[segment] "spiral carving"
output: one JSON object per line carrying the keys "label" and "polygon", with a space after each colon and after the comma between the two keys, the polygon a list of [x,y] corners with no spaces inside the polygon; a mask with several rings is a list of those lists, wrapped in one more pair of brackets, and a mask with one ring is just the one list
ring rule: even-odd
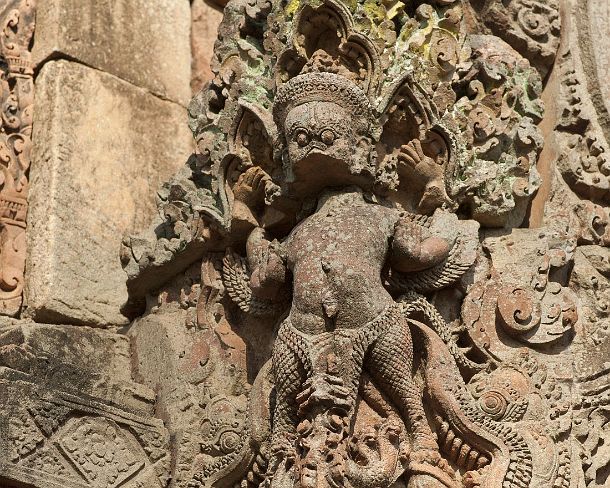
{"label": "spiral carving", "polygon": [[509,403],[504,395],[499,390],[488,390],[480,396],[479,401],[480,406],[483,411],[494,420],[501,420],[506,413]]}
{"label": "spiral carving", "polygon": [[526,289],[518,288],[513,288],[499,294],[497,305],[498,315],[505,331],[512,336],[520,336],[535,329],[540,324],[541,316],[540,306]]}
{"label": "spiral carving", "polygon": [[540,38],[550,34],[551,27],[548,16],[543,12],[542,12],[534,6],[530,6],[529,8],[523,8],[518,11],[517,18],[519,24],[525,33],[533,38]]}
{"label": "spiral carving", "polygon": [[225,454],[229,454],[234,452],[238,450],[241,446],[242,440],[240,436],[237,432],[230,430],[223,432],[220,436],[218,443],[221,452]]}

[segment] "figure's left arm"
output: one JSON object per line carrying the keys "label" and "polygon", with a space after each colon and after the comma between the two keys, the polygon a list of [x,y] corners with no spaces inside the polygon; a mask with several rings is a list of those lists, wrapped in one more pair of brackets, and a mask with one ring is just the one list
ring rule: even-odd
{"label": "figure's left arm", "polygon": [[276,297],[286,282],[287,268],[281,250],[281,245],[275,240],[269,240],[266,231],[258,226],[250,234],[247,240],[246,247],[248,263],[251,270],[250,285],[255,295],[265,299],[272,299]]}
{"label": "figure's left arm", "polygon": [[426,228],[405,217],[401,217],[396,224],[392,242],[390,262],[391,266],[396,270],[403,273],[419,271],[428,269],[442,262],[449,254],[453,243],[450,237],[445,238],[434,235]]}

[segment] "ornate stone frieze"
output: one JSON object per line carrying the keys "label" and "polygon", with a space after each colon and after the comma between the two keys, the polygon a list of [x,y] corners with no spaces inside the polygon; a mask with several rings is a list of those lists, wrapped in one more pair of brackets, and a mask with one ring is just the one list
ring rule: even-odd
{"label": "ornate stone frieze", "polygon": [[[167,485],[169,470],[168,434],[161,421],[152,417],[154,394],[146,388],[131,381],[129,369],[119,372],[116,368],[124,368],[126,341],[109,333],[81,330],[68,326],[44,326],[35,323],[0,328],[0,403],[3,413],[0,417],[0,483],[21,483],[37,487],[161,487]],[[88,363],[79,357],[89,347]],[[63,347],[61,358],[56,355],[57,347]]]}
{"label": "ornate stone frieze", "polygon": [[[562,235],[555,235],[548,229],[516,229],[508,235],[497,237],[489,237],[483,241],[483,250],[491,256],[489,278],[472,286],[463,306],[462,316],[466,323],[473,326],[471,334],[479,344],[500,345],[497,334],[502,333],[525,345],[538,346],[564,342],[570,338],[578,319],[577,298],[567,284],[574,261],[575,242]],[[502,355],[499,351],[490,351],[490,355]]]}
{"label": "ornate stone frieze", "polygon": [[531,61],[543,77],[548,73],[554,62],[560,42],[561,25],[560,6],[560,0],[510,0],[502,2],[497,2],[492,0],[470,1],[475,19],[479,23],[478,28],[488,29],[494,34],[500,37],[520,53]]}
{"label": "ornate stone frieze", "polygon": [[27,210],[28,175],[30,162],[33,98],[33,75],[30,52],[35,16],[35,0],[16,0],[7,3],[0,11],[0,98],[1,108],[0,135],[0,162],[3,174],[0,192],[0,232],[1,236],[0,261],[0,314],[14,316],[18,314],[22,304],[22,300],[26,252],[25,243],[25,230]]}
{"label": "ornate stone frieze", "polygon": [[[610,229],[604,179],[603,115],[590,97],[581,52],[582,24],[561,26],[560,4],[555,1],[464,2],[449,0],[386,3],[325,1],[265,2],[235,0],[227,4],[214,55],[212,82],[192,100],[188,116],[199,150],[159,193],[159,217],[148,234],[126,238],[121,254],[134,304],[148,307],[130,330],[141,380],[159,392],[158,402],[173,438],[171,483],[173,487],[530,488],[602,487],[607,481],[607,423],[608,279]],[[548,193],[542,228],[527,228],[531,201],[542,184]],[[556,138],[557,157],[546,170],[538,159],[544,143]],[[541,98],[559,80],[555,103],[545,112]],[[560,33],[567,41],[558,53]]]}
{"label": "ornate stone frieze", "polygon": [[[462,5],[458,2],[445,2],[442,9],[426,4],[407,9],[383,7],[375,17],[360,5],[349,19],[341,6],[339,12],[303,6],[304,13],[289,21],[296,12],[269,13],[270,5],[227,6],[213,65],[217,77],[190,103],[191,127],[197,138],[200,151],[159,194],[162,219],[149,234],[127,240],[122,256],[133,298],[169,278],[175,265],[188,266],[213,242],[231,242],[229,230],[238,231],[238,223],[251,217],[239,214],[243,202],[233,194],[246,181],[238,177],[253,157],[265,162],[261,168],[270,175],[274,184],[258,191],[269,202],[281,184],[278,165],[280,146],[272,142],[279,136],[268,111],[273,103],[274,85],[304,69],[336,71],[332,57],[319,42],[306,38],[319,18],[329,19],[335,30],[335,49],[346,49],[362,36],[369,40],[352,48],[352,53],[364,51],[346,69],[369,98],[374,117],[385,119],[372,140],[378,157],[387,168],[396,162],[397,170],[385,172],[378,183],[392,190],[394,173],[403,173],[417,186],[413,192],[398,191],[396,198],[409,198],[404,207],[430,213],[442,198],[450,208],[461,206],[466,214],[491,227],[517,225],[523,221],[529,199],[539,185],[535,161],[543,142],[535,125],[542,115],[540,77],[527,60],[498,38],[466,33],[462,21]],[[408,156],[403,156],[392,140],[396,131],[405,131],[407,139],[419,133],[425,140],[424,150],[447,160],[443,165],[445,188],[436,189],[439,183],[425,183],[433,177],[409,168]],[[210,184],[238,164],[236,175],[221,177],[225,184]],[[273,207],[291,205],[283,195]]]}
{"label": "ornate stone frieze", "polygon": [[[513,47],[485,29],[469,29],[463,15],[472,15],[472,6],[453,1],[384,5],[328,1],[292,3],[234,2],[227,4],[214,59],[215,80],[190,103],[190,121],[199,151],[159,195],[160,220],[151,235],[126,239],[122,257],[134,300],[193,262],[202,273],[189,284],[177,280],[161,289],[157,305],[132,328],[143,380],[161,391],[160,400],[176,436],[174,486],[227,486],[466,487],[569,486],[571,446],[564,441],[567,395],[534,351],[528,356],[523,347],[566,347],[577,316],[565,277],[558,279],[557,270],[568,270],[575,250],[552,239],[521,251],[534,256],[532,279],[509,272],[500,261],[489,263],[483,256],[495,246],[490,240],[480,252],[479,228],[511,228],[524,223],[529,202],[540,183],[536,165],[543,138],[535,125],[543,118],[541,67],[552,63],[559,23],[551,10],[548,37],[510,28],[504,34]],[[483,296],[488,335],[466,308],[460,313],[462,298],[473,301],[478,289]],[[144,357],[162,349],[171,371],[162,376],[153,362]],[[529,326],[514,322],[522,303],[534,308]],[[484,276],[493,264],[497,280],[473,284],[473,278]],[[538,50],[549,59],[533,66],[526,56]],[[166,323],[179,317],[184,325],[170,332]],[[517,13],[517,5],[508,5],[508,17]]]}

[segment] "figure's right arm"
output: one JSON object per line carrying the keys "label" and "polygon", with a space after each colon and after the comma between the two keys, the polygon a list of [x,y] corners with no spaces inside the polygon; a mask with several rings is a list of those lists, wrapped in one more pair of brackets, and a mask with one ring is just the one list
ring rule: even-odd
{"label": "figure's right arm", "polygon": [[270,240],[265,230],[257,226],[250,234],[247,241],[246,246],[248,265],[251,271],[250,284],[253,294],[261,298],[270,299],[274,299],[286,282],[287,271],[284,257],[282,255],[282,251],[281,244],[276,240]]}

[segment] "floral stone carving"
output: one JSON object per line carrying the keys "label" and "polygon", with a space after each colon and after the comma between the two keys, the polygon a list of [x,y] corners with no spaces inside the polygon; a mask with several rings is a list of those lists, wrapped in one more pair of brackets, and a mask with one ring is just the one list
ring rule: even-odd
{"label": "floral stone carving", "polygon": [[0,12],[0,101],[1,105],[0,134],[0,159],[3,176],[0,191],[0,233],[2,243],[0,249],[0,315],[16,316],[21,310],[26,252],[25,231],[27,208],[28,174],[30,162],[33,103],[34,99],[33,70],[31,64],[30,45],[34,29],[35,10],[36,0],[9,1]]}
{"label": "floral stone carving", "polygon": [[[562,185],[573,182],[560,153],[542,228],[527,230],[531,201],[543,182],[537,165],[544,139],[541,131],[543,79],[555,65],[561,27],[558,1],[477,2],[444,1],[383,3],[326,1],[264,2],[236,0],[227,4],[214,55],[212,83],[192,100],[188,115],[199,150],[159,194],[160,218],[147,234],[125,238],[121,256],[128,278],[134,314],[149,294],[149,308],[131,329],[143,379],[156,389],[174,439],[171,486],[202,487],[504,488],[529,487],[569,488],[582,475],[589,482],[605,469],[601,439],[586,432],[586,425],[607,425],[607,416],[585,399],[596,374],[585,372],[575,381],[571,365],[586,352],[583,317],[604,321],[599,249],[607,243],[607,207],[586,182],[567,192]],[[163,350],[164,374],[151,358]],[[569,113],[562,112],[557,132],[568,126]],[[581,445],[587,473],[577,464]],[[562,70],[568,55],[560,53],[558,65]],[[575,434],[574,414],[582,427]]]}
{"label": "floral stone carving", "polygon": [[[154,399],[153,391],[131,381],[130,372],[114,372],[111,378],[103,363],[105,354],[121,355],[122,345],[112,334],[80,330],[71,326],[43,326],[39,324],[25,324],[0,328],[0,404],[3,413],[0,417],[0,453],[0,483],[4,486],[23,485],[39,487],[99,488],[156,487],[166,486],[169,474],[169,436],[161,421],[151,416]],[[88,348],[91,352],[86,359],[74,358],[69,362],[67,357]],[[63,346],[63,357],[57,357],[56,348],[63,340],[69,343]],[[117,358],[110,360],[115,368],[122,361]],[[50,347],[55,355],[48,354]]]}

